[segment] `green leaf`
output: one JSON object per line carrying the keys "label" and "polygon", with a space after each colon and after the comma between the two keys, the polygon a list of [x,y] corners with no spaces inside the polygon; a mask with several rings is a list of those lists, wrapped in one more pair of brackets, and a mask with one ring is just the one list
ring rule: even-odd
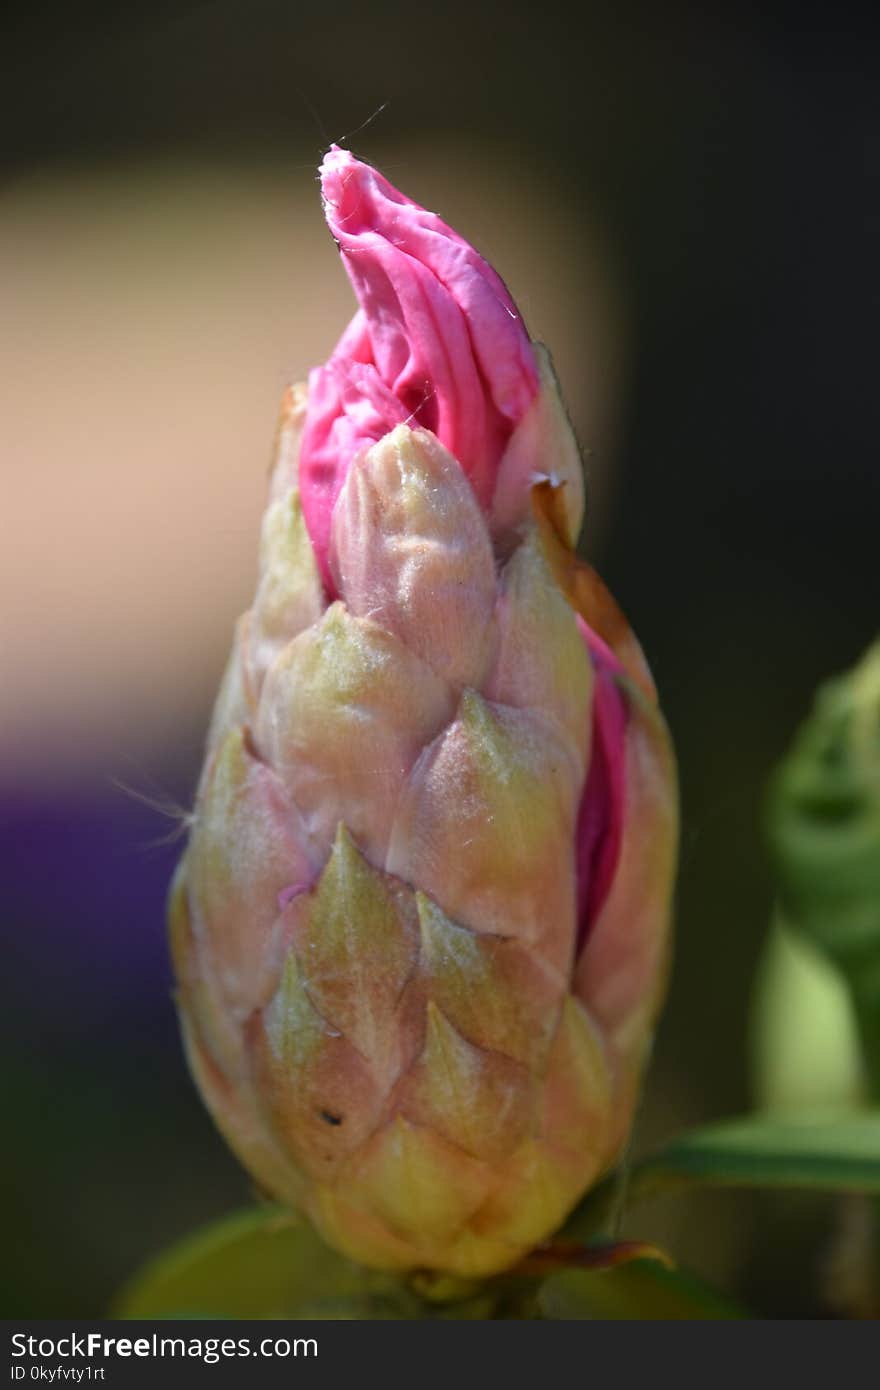
{"label": "green leaf", "polygon": [[560,1236],[567,1240],[589,1240],[602,1230],[613,1229],[621,1212],[640,1201],[678,1189],[695,1186],[812,1189],[880,1195],[880,1109],[785,1117],[757,1114],[681,1133],[660,1150],[633,1165],[628,1172],[617,1171],[587,1194],[569,1218]]}
{"label": "green leaf", "polygon": [[865,1111],[781,1119],[761,1114],[685,1132],[635,1167],[630,1183],[632,1195],[639,1196],[683,1184],[703,1184],[725,1186],[809,1188],[848,1192],[880,1193],[880,1110]]}
{"label": "green leaf", "polygon": [[305,1221],[282,1209],[269,1207],[246,1210],[218,1222],[153,1260],[121,1293],[112,1315],[122,1318],[229,1318],[252,1319],[289,1318],[397,1319],[426,1317],[423,1302],[392,1276],[364,1270],[331,1251]]}
{"label": "green leaf", "polygon": [[666,1269],[655,1261],[637,1261],[605,1272],[565,1271],[552,1275],[542,1283],[537,1296],[538,1309],[542,1318],[550,1320],[626,1320],[731,1320],[746,1316],[742,1311],[711,1288],[683,1271]]}

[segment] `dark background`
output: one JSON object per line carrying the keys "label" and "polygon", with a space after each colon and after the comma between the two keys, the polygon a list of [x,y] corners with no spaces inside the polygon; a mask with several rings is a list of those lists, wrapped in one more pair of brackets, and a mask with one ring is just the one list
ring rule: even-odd
{"label": "dark background", "polygon": [[[772,908],[772,884],[759,826],[765,781],[822,678],[852,663],[878,629],[877,180],[880,169],[876,31],[855,7],[586,3],[575,14],[554,4],[287,4],[243,3],[14,6],[3,21],[2,164],[5,197],[35,185],[124,187],[134,171],[209,167],[234,179],[249,162],[303,183],[325,144],[389,105],[350,143],[379,164],[387,141],[418,166],[422,145],[473,153],[474,141],[489,141],[514,181],[519,169],[548,171],[564,211],[599,226],[626,306],[626,356],[614,426],[595,463],[603,506],[585,544],[628,612],[649,654],[680,754],[684,813],[677,968],[645,1105],[640,1142],[749,1105],[746,1047],[749,988]],[[248,1183],[215,1135],[186,1076],[170,1001],[162,902],[179,844],[150,845],[168,827],[153,807],[117,789],[121,758],[96,743],[54,777],[55,744],[30,733],[23,752],[10,702],[2,781],[3,1048],[4,1315],[87,1316],[100,1313],[123,1277],[167,1242],[248,1198]],[[716,1195],[647,1212],[638,1227],[769,1315],[822,1314],[822,1266],[836,1218],[833,1203]],[[156,727],[138,754],[140,787],[187,804],[222,651],[216,646],[208,678],[179,671],[180,714]],[[61,608],[39,614],[33,647],[56,642],[72,617]],[[8,483],[20,469],[52,469],[26,450],[0,459]],[[48,565],[36,512],[24,526],[35,566]],[[569,313],[588,321],[592,305],[574,291]],[[563,374],[569,398],[579,395],[576,359]],[[17,361],[16,322],[6,321],[8,361]],[[255,416],[252,436],[261,448],[271,430]],[[14,616],[24,599],[14,589],[3,597]],[[164,322],[169,341],[179,332],[172,307]],[[531,218],[527,185],[516,215]],[[424,181],[409,191],[434,206]],[[155,400],[138,429],[163,412]]]}

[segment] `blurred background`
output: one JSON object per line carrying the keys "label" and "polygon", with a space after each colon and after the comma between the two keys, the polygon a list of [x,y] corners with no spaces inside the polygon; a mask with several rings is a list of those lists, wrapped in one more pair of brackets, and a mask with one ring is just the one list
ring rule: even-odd
{"label": "blurred background", "polygon": [[[0,1155],[6,1241],[0,1300],[4,1316],[95,1316],[144,1257],[249,1198],[248,1182],[215,1134],[187,1077],[173,1016],[163,902],[234,617],[250,603],[269,450],[282,388],[328,354],[351,309],[350,291],[322,221],[314,173],[326,144],[343,140],[476,243],[506,279],[534,335],[551,345],[587,460],[590,506],[585,548],[628,611],[653,664],[680,754],[684,811],[677,963],[636,1144],[750,1105],[747,1045],[750,989],[773,903],[760,822],[765,782],[822,678],[853,663],[879,626],[876,348],[879,130],[875,33],[857,8],[587,2],[580,7],[455,0],[435,8],[392,3],[130,3],[126,5],[33,3],[6,8],[0,139],[0,470],[0,784],[5,1140]],[[823,1314],[823,1274],[840,1214],[831,1200],[721,1194],[654,1204],[629,1223],[769,1316]]]}

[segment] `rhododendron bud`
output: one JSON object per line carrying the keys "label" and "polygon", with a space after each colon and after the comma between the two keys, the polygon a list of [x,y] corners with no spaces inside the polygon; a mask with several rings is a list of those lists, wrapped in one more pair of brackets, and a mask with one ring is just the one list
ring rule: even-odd
{"label": "rhododendron bud", "polygon": [[501,279],[461,237],[347,152],[332,148],[322,167],[325,212],[361,306],[328,362],[284,399],[254,606],[241,620],[211,727],[190,842],[172,891],[172,939],[191,1068],[219,1127],[266,1192],[304,1209],[330,1243],[368,1266],[482,1276],[509,1267],[556,1229],[578,1198],[619,1155],[631,1125],[641,1071],[663,989],[676,828],[673,761],[651,681],[634,637],[601,582],[573,553],[584,507],[579,455],[545,351],[532,343]]}

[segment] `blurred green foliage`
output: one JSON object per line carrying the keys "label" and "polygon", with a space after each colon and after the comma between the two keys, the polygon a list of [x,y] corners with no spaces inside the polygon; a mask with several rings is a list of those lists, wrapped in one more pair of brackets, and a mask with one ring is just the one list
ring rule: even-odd
{"label": "blurred green foliage", "polygon": [[853,670],[821,687],[814,706],[774,779],[769,820],[781,901],[788,920],[840,970],[852,997],[872,1091],[880,1096],[880,644],[878,640]]}

